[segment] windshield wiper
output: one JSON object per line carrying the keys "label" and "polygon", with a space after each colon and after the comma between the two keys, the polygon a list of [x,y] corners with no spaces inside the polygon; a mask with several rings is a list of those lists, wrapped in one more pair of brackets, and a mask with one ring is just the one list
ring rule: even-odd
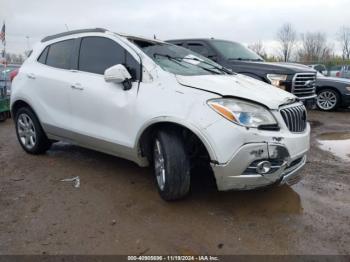
{"label": "windshield wiper", "polygon": [[158,53],[154,53],[153,56],[153,57],[157,58],[155,57],[158,56],[164,57],[170,60],[183,67],[188,68],[188,67],[184,65],[179,61],[178,60],[177,58],[173,57],[172,57],[169,55],[162,54]]}
{"label": "windshield wiper", "polygon": [[[193,57],[188,57],[190,58],[185,57],[181,59],[184,60],[192,60],[200,62],[211,66],[216,69],[220,71],[231,75],[234,74],[231,70],[224,67],[219,67],[215,65],[200,59]],[[205,67],[200,67],[203,68]]]}
{"label": "windshield wiper", "polygon": [[158,53],[154,53],[153,55],[154,57],[159,56],[164,57],[182,66],[182,67],[189,68],[187,67],[180,62],[185,62],[185,63],[193,65],[199,67],[204,70],[215,74],[219,74],[221,73],[212,70],[208,68],[203,67],[197,64],[194,64],[186,61],[182,58],[178,57],[171,57],[173,56]]}

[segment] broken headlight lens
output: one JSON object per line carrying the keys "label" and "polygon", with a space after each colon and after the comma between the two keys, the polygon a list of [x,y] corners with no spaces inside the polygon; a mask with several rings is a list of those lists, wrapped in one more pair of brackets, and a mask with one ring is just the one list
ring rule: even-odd
{"label": "broken headlight lens", "polygon": [[208,105],[215,111],[221,115],[228,120],[237,124],[247,127],[252,127],[256,128],[262,125],[276,125],[277,123],[273,115],[267,109],[262,106],[241,100],[228,98],[222,98],[220,99],[213,99],[208,101]]}

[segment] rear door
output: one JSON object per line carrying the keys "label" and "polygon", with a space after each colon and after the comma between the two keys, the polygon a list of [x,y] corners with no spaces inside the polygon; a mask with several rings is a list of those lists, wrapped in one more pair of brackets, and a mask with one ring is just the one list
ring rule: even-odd
{"label": "rear door", "polygon": [[37,60],[38,63],[27,69],[26,74],[31,85],[32,86],[31,95],[33,107],[35,108],[44,128],[48,133],[68,138],[71,138],[70,129],[71,131],[71,106],[69,101],[70,85],[70,79],[72,75],[70,70],[72,66],[72,54],[75,42],[75,39],[70,39],[51,44],[45,48]]}
{"label": "rear door", "polygon": [[[105,37],[92,36],[81,38],[77,69],[74,79],[71,84],[72,88],[70,94],[70,98],[72,109],[73,126],[75,133],[75,139],[81,144],[92,148],[126,157],[127,148],[133,148],[133,142],[130,134],[133,130],[134,116],[134,110],[133,110],[138,89],[138,82],[140,79],[140,64],[136,56],[132,55],[118,43],[113,39]],[[108,68],[117,64],[122,64],[126,66],[133,78],[131,90],[124,90],[122,83],[107,83],[104,79],[104,71]]]}

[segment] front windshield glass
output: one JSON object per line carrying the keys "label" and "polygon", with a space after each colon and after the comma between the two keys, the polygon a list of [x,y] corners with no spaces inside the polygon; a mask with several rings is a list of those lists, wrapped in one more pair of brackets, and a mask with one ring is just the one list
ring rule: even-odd
{"label": "front windshield glass", "polygon": [[145,54],[146,54],[152,59],[161,67],[166,71],[174,74],[183,75],[200,75],[223,74],[232,74],[232,72],[226,69],[212,61],[192,51],[176,45],[154,41],[150,41],[135,39],[128,39],[141,48]]}
{"label": "front windshield glass", "polygon": [[216,40],[212,40],[211,42],[212,44],[223,57],[229,60],[237,60],[256,61],[264,61],[261,57],[251,50],[241,44],[235,42]]}

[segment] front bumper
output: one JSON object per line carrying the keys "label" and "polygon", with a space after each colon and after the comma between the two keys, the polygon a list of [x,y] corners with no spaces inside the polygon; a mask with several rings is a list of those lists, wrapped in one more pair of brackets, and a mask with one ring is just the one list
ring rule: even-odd
{"label": "front bumper", "polygon": [[302,101],[305,107],[309,110],[315,109],[316,107],[316,105],[317,95],[315,95],[311,97],[299,97],[300,101]]}
{"label": "front bumper", "polygon": [[[218,190],[222,191],[229,190],[246,190],[258,188],[278,183],[291,185],[296,183],[301,179],[301,175],[299,172],[306,163],[306,155],[308,148],[308,146],[297,155],[291,157],[287,149],[287,147],[281,144],[267,143],[251,143],[242,146],[229,163],[222,165],[212,164],[212,166],[216,179]],[[267,160],[273,163],[270,172],[263,174],[259,174],[256,170],[254,163]]]}

